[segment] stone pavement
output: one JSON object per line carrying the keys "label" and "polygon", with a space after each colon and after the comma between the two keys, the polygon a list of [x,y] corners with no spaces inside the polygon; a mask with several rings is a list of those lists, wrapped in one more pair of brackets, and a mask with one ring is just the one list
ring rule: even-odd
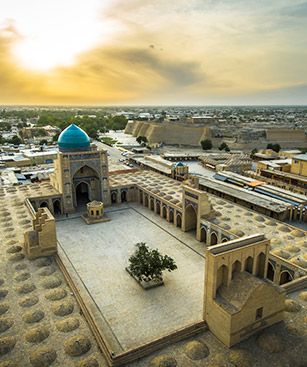
{"label": "stone pavement", "polygon": [[[203,283],[204,275],[204,257],[196,251],[201,252],[201,248],[191,234],[185,234],[175,227],[143,207],[134,204],[130,206],[120,206],[108,211],[107,215],[113,219],[109,222],[92,225],[87,225],[79,218],[57,222],[58,239],[63,249],[106,320],[124,351],[131,349],[201,320],[202,316]],[[175,259],[178,269],[172,273],[165,273],[165,286],[145,291],[139,285],[125,270],[130,256],[134,251],[136,242],[146,242],[150,247],[159,249],[163,254],[167,254]]]}

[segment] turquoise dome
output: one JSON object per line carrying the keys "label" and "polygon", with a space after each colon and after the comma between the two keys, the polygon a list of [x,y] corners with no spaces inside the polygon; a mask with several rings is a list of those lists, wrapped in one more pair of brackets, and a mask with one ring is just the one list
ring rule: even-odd
{"label": "turquoise dome", "polygon": [[67,128],[63,130],[59,136],[58,140],[58,144],[60,151],[79,151],[88,150],[90,147],[90,139],[86,132],[74,124],[70,124]]}

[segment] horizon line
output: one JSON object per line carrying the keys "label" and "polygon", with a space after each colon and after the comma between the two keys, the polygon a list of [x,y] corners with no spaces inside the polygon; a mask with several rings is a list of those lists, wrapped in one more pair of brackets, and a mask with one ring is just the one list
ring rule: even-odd
{"label": "horizon line", "polygon": [[0,104],[0,108],[11,107],[51,107],[86,108],[99,108],[122,107],[131,107],[129,108],[138,107],[306,107],[307,109],[307,104],[206,104],[146,104],[133,104],[129,105],[125,104],[110,104],[102,105],[104,104],[99,105],[85,104]]}

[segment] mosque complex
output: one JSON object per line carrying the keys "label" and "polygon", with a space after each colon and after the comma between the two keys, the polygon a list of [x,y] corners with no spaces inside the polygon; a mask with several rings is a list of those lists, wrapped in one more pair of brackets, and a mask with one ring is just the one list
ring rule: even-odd
{"label": "mosque complex", "polygon": [[[33,263],[45,259],[54,258],[54,264],[72,292],[108,364],[117,365],[131,363],[176,342],[210,332],[226,347],[232,347],[267,328],[284,320],[285,296],[305,288],[307,280],[307,239],[305,231],[247,209],[201,190],[197,178],[189,175],[185,166],[179,163],[175,166],[174,179],[150,170],[134,169],[112,171],[109,166],[107,151],[98,148],[80,128],[72,124],[61,133],[58,140],[59,153],[49,182],[0,189],[2,240],[10,246],[22,250],[6,256]],[[142,289],[124,270],[137,242],[146,242],[149,246],[173,257],[179,268],[173,273],[165,275],[165,285],[148,291]]]}

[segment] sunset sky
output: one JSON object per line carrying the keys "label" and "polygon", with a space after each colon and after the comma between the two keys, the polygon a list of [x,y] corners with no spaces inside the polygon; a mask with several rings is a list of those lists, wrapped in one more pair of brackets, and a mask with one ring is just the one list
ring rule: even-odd
{"label": "sunset sky", "polygon": [[193,104],[307,104],[307,2],[292,0],[155,0],[0,0],[0,104],[67,104],[81,105]]}

